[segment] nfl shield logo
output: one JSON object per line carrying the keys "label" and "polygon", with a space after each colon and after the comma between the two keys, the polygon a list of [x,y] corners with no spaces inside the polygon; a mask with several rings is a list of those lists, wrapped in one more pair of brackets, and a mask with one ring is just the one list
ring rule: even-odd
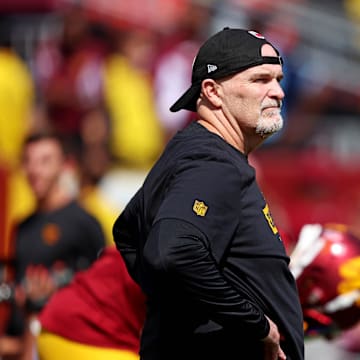
{"label": "nfl shield logo", "polygon": [[197,200],[196,199],[193,205],[193,211],[199,216],[205,216],[208,208],[208,206],[206,206],[204,202]]}

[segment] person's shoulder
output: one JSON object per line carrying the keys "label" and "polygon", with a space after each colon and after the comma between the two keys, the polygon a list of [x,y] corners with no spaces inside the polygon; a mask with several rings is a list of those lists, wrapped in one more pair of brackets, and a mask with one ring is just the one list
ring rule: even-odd
{"label": "person's shoulder", "polygon": [[192,168],[200,168],[207,169],[214,172],[218,171],[221,172],[223,171],[230,172],[235,176],[249,170],[248,160],[246,156],[227,143],[226,141],[216,134],[209,131],[199,124],[195,122],[178,134],[178,145],[179,150],[177,152],[180,167],[189,166]]}
{"label": "person's shoulder", "polygon": [[98,221],[95,217],[95,216],[90,213],[79,201],[75,200],[73,200],[62,210],[72,217],[77,220],[83,220],[90,221],[96,223],[98,223]]}
{"label": "person's shoulder", "polygon": [[37,213],[35,212],[33,212],[17,222],[15,225],[15,228],[20,230],[29,227],[27,226],[31,226],[33,222],[37,215]]}
{"label": "person's shoulder", "polygon": [[232,155],[228,144],[219,136],[211,132],[197,122],[195,121],[177,133],[169,143],[167,147],[168,151],[172,151],[179,159],[202,160],[206,159],[211,161],[218,160],[232,162]]}
{"label": "person's shoulder", "polygon": [[241,181],[248,178],[251,173],[246,156],[240,153],[217,135],[209,131],[195,121],[174,136],[167,145],[161,157],[149,174],[148,178],[152,179],[165,178],[164,174],[171,175],[171,180],[181,175],[183,179],[197,177],[198,181],[208,182],[212,183],[214,178],[218,178],[221,183],[234,180]]}

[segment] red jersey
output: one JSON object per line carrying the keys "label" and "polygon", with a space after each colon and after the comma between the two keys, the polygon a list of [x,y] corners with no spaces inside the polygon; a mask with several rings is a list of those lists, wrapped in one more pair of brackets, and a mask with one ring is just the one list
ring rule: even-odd
{"label": "red jersey", "polygon": [[51,299],[39,316],[43,329],[73,341],[88,345],[111,348],[126,349],[138,352],[140,336],[145,316],[145,297],[138,286],[130,277],[121,256],[115,247],[106,247],[98,260],[87,270],[79,273],[75,276],[71,284],[58,291]]}

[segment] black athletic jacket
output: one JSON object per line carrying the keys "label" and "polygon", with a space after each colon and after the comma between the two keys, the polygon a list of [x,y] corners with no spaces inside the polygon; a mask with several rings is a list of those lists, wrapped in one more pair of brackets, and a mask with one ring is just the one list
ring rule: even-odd
{"label": "black athletic jacket", "polygon": [[193,123],[177,134],[169,143],[162,156],[150,172],[144,183],[114,224],[113,232],[116,245],[123,257],[132,276],[141,286],[148,298],[148,312],[142,335],[140,355],[143,360],[201,359],[263,359],[261,339],[268,335],[269,327],[265,314],[276,323],[283,337],[282,346],[289,360],[303,360],[303,321],[295,281],[288,268],[289,260],[265,200],[256,183],[254,169],[248,164],[247,157],[220,138],[197,123]]}

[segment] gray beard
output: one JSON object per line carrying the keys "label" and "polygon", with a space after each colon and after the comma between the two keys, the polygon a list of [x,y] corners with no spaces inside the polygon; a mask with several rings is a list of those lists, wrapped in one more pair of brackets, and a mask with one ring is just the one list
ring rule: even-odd
{"label": "gray beard", "polygon": [[[256,133],[262,137],[262,138],[266,138],[277,132],[281,130],[283,126],[283,119],[281,115],[282,114],[276,113],[277,117],[276,121],[272,120],[270,116],[262,116],[260,117],[256,127]],[[270,120],[272,122],[269,124]]]}

